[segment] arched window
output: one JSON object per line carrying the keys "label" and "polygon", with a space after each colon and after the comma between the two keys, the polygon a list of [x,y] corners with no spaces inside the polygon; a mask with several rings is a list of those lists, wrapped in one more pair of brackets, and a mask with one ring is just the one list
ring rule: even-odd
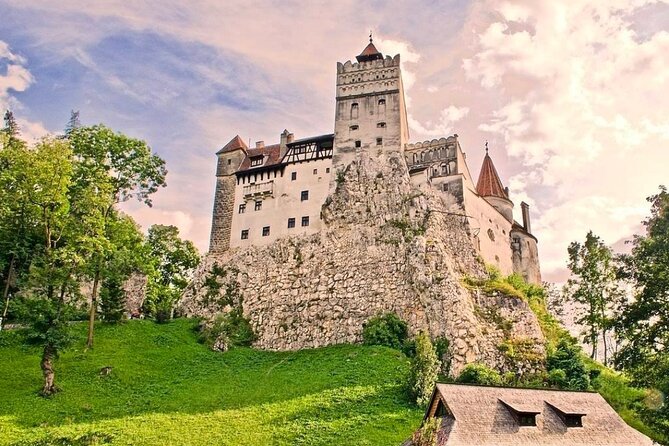
{"label": "arched window", "polygon": [[385,114],[386,104],[386,100],[384,99],[379,99],[378,103],[379,109],[379,114]]}
{"label": "arched window", "polygon": [[358,119],[359,111],[359,107],[358,103],[353,103],[351,106],[351,119]]}

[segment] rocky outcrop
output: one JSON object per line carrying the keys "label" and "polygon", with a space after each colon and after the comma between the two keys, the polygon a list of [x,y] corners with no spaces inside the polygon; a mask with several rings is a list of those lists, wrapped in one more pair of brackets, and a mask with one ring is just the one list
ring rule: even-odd
{"label": "rocky outcrop", "polygon": [[[409,323],[411,331],[428,330],[433,337],[444,336],[450,340],[452,373],[457,374],[466,363],[480,361],[502,370],[525,371],[537,367],[537,361],[521,359],[511,364],[503,345],[511,337],[524,340],[524,345],[539,356],[543,356],[543,338],[535,316],[524,302],[516,298],[472,292],[460,282],[464,275],[481,277],[485,272],[473,246],[470,232],[461,207],[450,193],[412,188],[404,158],[393,153],[374,158],[362,155],[336,175],[336,183],[321,212],[324,229],[316,235],[280,239],[268,246],[232,250],[205,258],[196,276],[181,300],[181,311],[188,315],[210,318],[229,310],[234,296],[242,296],[244,314],[248,317],[258,338],[255,346],[275,350],[289,350],[360,341],[363,323],[376,314],[392,311]],[[488,317],[492,307],[505,322]]]}

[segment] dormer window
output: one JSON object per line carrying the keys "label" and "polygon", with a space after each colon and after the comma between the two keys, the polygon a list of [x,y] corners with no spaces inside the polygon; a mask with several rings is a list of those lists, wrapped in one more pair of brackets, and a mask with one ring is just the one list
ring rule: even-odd
{"label": "dormer window", "polygon": [[561,408],[553,404],[546,402],[547,405],[556,413],[567,428],[578,428],[583,427],[582,417],[586,415],[577,410],[571,409],[567,407],[563,407]]}
{"label": "dormer window", "polygon": [[520,427],[532,427],[536,426],[536,417],[541,411],[536,411],[526,407],[522,407],[521,405],[517,404],[512,405],[500,399],[499,401],[509,412]]}
{"label": "dormer window", "polygon": [[255,156],[251,157],[251,167],[259,166],[263,164],[263,159],[265,158],[261,155],[259,156]]}

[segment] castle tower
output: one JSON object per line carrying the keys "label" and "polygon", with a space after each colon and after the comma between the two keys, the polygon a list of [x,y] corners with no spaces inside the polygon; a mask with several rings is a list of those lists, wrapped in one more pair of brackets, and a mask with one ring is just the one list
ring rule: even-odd
{"label": "castle tower", "polygon": [[216,153],[218,158],[216,176],[217,178],[211,231],[209,252],[222,252],[228,250],[230,246],[231,229],[235,194],[236,178],[235,173],[239,168],[247,154],[248,148],[241,138],[237,135],[228,143]]}
{"label": "castle tower", "polygon": [[335,172],[344,168],[364,151],[375,155],[385,152],[401,151],[408,140],[408,128],[400,65],[400,55],[384,57],[376,48],[370,35],[370,42],[358,57],[356,62],[337,63],[336,111],[335,116],[335,134],[333,160]]}
{"label": "castle tower", "polygon": [[513,204],[508,196],[508,190],[504,188],[491,158],[488,153],[487,141],[486,143],[486,154],[483,161],[476,188],[478,194],[486,200],[506,218],[509,222],[513,223]]}

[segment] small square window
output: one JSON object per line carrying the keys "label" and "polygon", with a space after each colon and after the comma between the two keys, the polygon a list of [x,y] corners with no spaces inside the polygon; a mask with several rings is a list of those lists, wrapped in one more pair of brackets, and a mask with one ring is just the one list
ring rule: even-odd
{"label": "small square window", "polygon": [[330,167],[326,168],[326,173],[330,173],[330,168],[328,168]]}
{"label": "small square window", "polygon": [[382,145],[383,143],[383,142],[382,138],[376,138],[376,145]]}
{"label": "small square window", "polygon": [[318,172],[318,170],[317,169],[313,169],[313,173],[315,176]]}
{"label": "small square window", "polygon": [[288,218],[288,228],[294,228],[295,226],[295,218]]}
{"label": "small square window", "polygon": [[303,216],[301,220],[301,226],[304,227],[309,226],[309,216]]}
{"label": "small square window", "polygon": [[355,142],[355,146],[356,148],[360,148],[361,146],[361,142],[360,140],[356,140]]}
{"label": "small square window", "polygon": [[245,203],[241,204],[240,203],[238,213],[240,214],[245,213],[246,205]]}
{"label": "small square window", "polygon": [[262,208],[262,201],[260,200],[256,201],[255,200],[254,210],[256,211],[260,211]]}
{"label": "small square window", "polygon": [[249,234],[249,230],[242,230],[241,233],[241,239],[244,240],[248,239]]}
{"label": "small square window", "polygon": [[307,201],[309,198],[309,191],[302,191],[301,194],[301,201]]}
{"label": "small square window", "polygon": [[292,172],[291,175],[291,181],[295,181],[297,178],[297,172]]}
{"label": "small square window", "polygon": [[271,235],[270,234],[270,227],[268,226],[266,226],[262,228],[262,235],[263,237]]}

